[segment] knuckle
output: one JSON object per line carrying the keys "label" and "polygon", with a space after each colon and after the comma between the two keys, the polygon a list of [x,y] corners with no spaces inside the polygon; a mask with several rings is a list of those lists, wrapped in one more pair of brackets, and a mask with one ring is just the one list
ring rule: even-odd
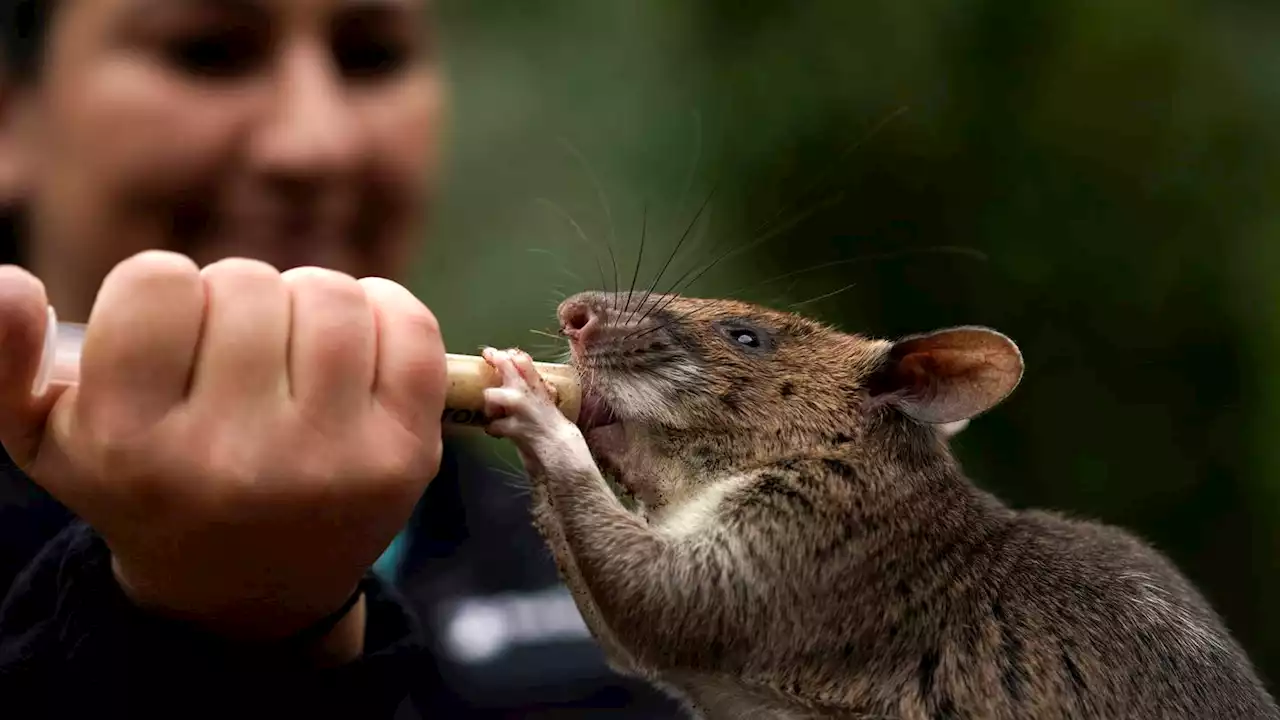
{"label": "knuckle", "polygon": [[127,481],[131,490],[151,487],[161,480],[164,474],[156,471],[157,457],[154,449],[145,434],[122,432],[116,425],[107,430],[99,430],[94,436],[88,453],[99,476],[113,476]]}
{"label": "knuckle", "polygon": [[305,266],[291,269],[282,274],[284,281],[294,289],[347,299],[357,299],[363,303],[366,299],[364,289],[351,275],[335,270],[310,266]]}
{"label": "knuckle", "polygon": [[436,338],[441,337],[441,328],[437,317],[424,305],[419,303],[410,311],[405,313],[404,321],[409,326],[409,330],[419,337]]}
{"label": "knuckle", "polygon": [[260,259],[240,257],[227,257],[212,262],[200,270],[201,274],[207,279],[213,280],[230,279],[273,279],[278,278],[280,274],[278,270],[270,264]]}
{"label": "knuckle", "polygon": [[391,281],[380,278],[363,278],[359,282],[371,304],[376,305],[383,318],[393,318],[396,324],[403,327],[403,332],[418,340],[427,340],[426,345],[442,345],[442,332],[438,318],[425,304],[404,287]]}
{"label": "knuckle", "polygon": [[381,460],[381,475],[388,478],[401,479],[414,477],[424,465],[425,454],[420,447],[405,443],[401,447],[388,451]]}
{"label": "knuckle", "polygon": [[374,476],[380,481],[395,484],[407,481],[417,481],[434,475],[438,469],[442,454],[442,440],[437,437],[433,439],[422,439],[412,436],[408,436],[401,440],[382,443],[366,474]]}
{"label": "knuckle", "polygon": [[254,259],[232,257],[213,262],[200,270],[199,274],[206,286],[212,291],[232,297],[236,295],[238,289],[259,288],[263,289],[278,285],[281,281],[279,272],[268,263]]}
{"label": "knuckle", "polygon": [[138,252],[122,261],[114,268],[117,274],[152,276],[176,276],[185,277],[197,274],[200,270],[194,260],[189,257],[177,252],[155,249],[149,249]]}
{"label": "knuckle", "polygon": [[188,291],[199,283],[199,269],[191,259],[177,253],[158,250],[148,250],[134,255],[116,265],[104,280],[104,286],[118,286],[131,295],[157,293],[168,294],[173,291]]}
{"label": "knuckle", "polygon": [[379,277],[363,277],[358,282],[365,290],[372,295],[380,297],[397,297],[404,299],[416,300],[409,291],[400,284],[390,279]]}
{"label": "knuckle", "polygon": [[[46,291],[42,282],[35,275],[23,268],[12,265],[0,265],[0,300],[6,308],[15,304],[14,299],[23,304],[34,295],[44,300]],[[39,311],[43,317],[44,308],[40,306]]]}

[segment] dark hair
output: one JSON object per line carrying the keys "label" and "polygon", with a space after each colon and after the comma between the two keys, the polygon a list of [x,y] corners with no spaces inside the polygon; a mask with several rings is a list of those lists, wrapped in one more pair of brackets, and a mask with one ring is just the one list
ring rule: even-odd
{"label": "dark hair", "polygon": [[[0,62],[3,66],[3,74],[6,82],[19,85],[35,82],[39,76],[51,18],[56,0],[0,0]],[[26,261],[24,250],[25,213],[22,207],[0,208],[0,263],[22,264]]]}
{"label": "dark hair", "polygon": [[5,75],[9,81],[21,83],[32,81],[38,77],[55,0],[0,0],[0,58],[3,62]]}

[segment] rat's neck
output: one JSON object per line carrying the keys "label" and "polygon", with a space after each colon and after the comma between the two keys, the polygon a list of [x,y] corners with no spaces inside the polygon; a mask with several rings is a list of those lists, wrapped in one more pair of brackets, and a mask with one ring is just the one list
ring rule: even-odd
{"label": "rat's neck", "polygon": [[863,477],[894,477],[900,479],[878,496],[889,502],[897,491],[907,492],[925,482],[938,485],[931,493],[946,487],[957,492],[956,502],[977,489],[964,477],[941,434],[908,422],[890,422],[846,429],[785,428],[764,430],[646,427],[628,431],[625,471],[641,482],[631,488],[653,514],[679,503],[715,479],[747,474],[762,468],[788,464],[800,459],[839,458]]}
{"label": "rat's neck", "polygon": [[[867,434],[858,428],[821,429],[800,427],[768,428],[744,428],[727,426],[712,428],[702,427],[692,428],[650,427],[635,434],[630,441],[639,451],[679,468],[683,475],[707,476],[739,474],[799,457],[822,455],[845,455],[862,452],[893,457],[901,454],[898,445],[908,437],[881,437],[884,433]],[[944,445],[935,445],[924,449],[948,453]],[[912,448],[919,445],[919,438],[909,438]],[[909,460],[920,454],[911,451],[903,458]]]}

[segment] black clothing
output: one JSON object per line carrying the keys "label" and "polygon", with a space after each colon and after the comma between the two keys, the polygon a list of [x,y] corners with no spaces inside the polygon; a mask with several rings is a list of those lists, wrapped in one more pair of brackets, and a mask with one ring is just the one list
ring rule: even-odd
{"label": "black clothing", "polygon": [[106,546],[96,532],[47,495],[0,454],[0,667],[0,716],[8,718],[294,718],[348,717],[391,720],[552,717],[676,718],[674,705],[652,691],[616,677],[608,670],[559,580],[547,549],[529,523],[525,493],[510,476],[485,467],[456,442],[447,442],[441,471],[417,508],[400,574],[392,584],[370,573],[366,580],[367,613],[366,656],[346,667],[318,671],[263,652],[237,653],[187,627],[143,613],[130,604],[113,579]]}

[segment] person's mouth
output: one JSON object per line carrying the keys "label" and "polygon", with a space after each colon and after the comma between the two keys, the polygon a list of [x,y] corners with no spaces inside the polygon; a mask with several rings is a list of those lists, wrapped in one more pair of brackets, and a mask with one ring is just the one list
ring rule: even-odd
{"label": "person's mouth", "polygon": [[[186,197],[178,206],[174,224],[175,240],[183,247],[179,249],[205,262],[227,257],[250,257],[264,261],[281,270],[302,266],[318,266],[349,271],[357,269],[357,260],[368,253],[367,244],[373,237],[358,237],[376,229],[361,227],[365,215],[356,211],[371,209],[356,196],[346,193],[313,191],[308,194],[299,193],[289,196],[248,185],[236,185],[229,188],[211,191],[203,197]],[[385,214],[379,222],[386,222]]]}

